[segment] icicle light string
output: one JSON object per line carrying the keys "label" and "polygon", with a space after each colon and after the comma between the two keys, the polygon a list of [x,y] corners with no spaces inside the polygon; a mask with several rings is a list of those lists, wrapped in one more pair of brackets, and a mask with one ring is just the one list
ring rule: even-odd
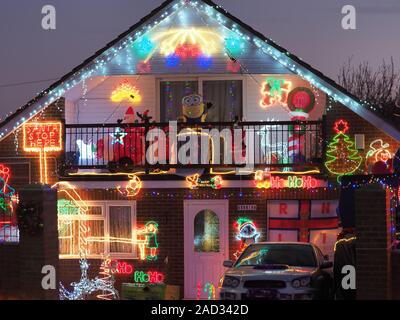
{"label": "icicle light string", "polygon": [[[159,19],[155,18],[146,25],[141,27],[137,32],[128,35],[112,47],[108,49],[87,66],[78,71],[72,75],[69,81],[64,81],[54,88],[49,88],[42,92],[38,98],[19,109],[22,114],[13,127],[5,127],[0,133],[0,138],[4,137],[20,126],[26,121],[38,115],[41,110],[65,94],[70,89],[82,81],[91,77],[96,74],[100,74],[106,70],[103,68],[121,52],[150,30],[168,19],[182,7],[190,5],[195,8],[199,8],[204,11],[207,16],[214,19],[223,26],[231,30],[244,40],[251,41],[263,52],[320,90],[324,92],[334,100],[338,101],[353,110],[357,110],[364,107],[367,107],[375,112],[376,108],[364,101],[360,101],[348,96],[313,74],[303,66],[292,59],[291,53],[278,50],[272,40],[265,40],[261,39],[257,36],[252,36],[246,35],[247,31],[242,32],[237,24],[233,22],[228,24],[228,20],[219,12],[220,6],[211,6],[207,4],[200,4],[196,1],[185,1],[183,0],[169,6],[161,15]],[[24,112],[23,108],[28,108],[35,104],[38,104],[29,112]],[[48,97],[41,103],[38,101],[43,97]]]}

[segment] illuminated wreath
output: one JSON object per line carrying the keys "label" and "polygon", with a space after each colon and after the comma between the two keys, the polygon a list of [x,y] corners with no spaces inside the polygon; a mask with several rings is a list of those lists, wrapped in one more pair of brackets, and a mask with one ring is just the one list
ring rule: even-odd
{"label": "illuminated wreath", "polygon": [[44,225],[43,224],[42,213],[43,209],[42,206],[36,203],[31,202],[24,205],[19,205],[17,209],[18,226],[21,233],[32,235],[36,235],[40,234],[43,230]]}
{"label": "illuminated wreath", "polygon": [[297,87],[290,92],[288,97],[288,101],[287,105],[291,111],[299,111],[303,112],[308,113],[314,108],[315,104],[315,96],[313,92],[308,88],[304,87]]}

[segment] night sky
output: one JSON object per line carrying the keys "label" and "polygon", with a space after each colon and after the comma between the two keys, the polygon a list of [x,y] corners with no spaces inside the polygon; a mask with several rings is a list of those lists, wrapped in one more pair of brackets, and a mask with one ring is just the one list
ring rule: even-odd
{"label": "night sky", "polygon": [[[1,116],[20,107],[42,90],[69,71],[161,4],[162,0],[35,0],[0,0],[0,108]],[[340,66],[352,55],[355,62],[365,60],[376,66],[384,59],[395,58],[396,63],[400,68],[400,0],[394,0],[268,0],[214,0],[228,11],[335,80]],[[41,8],[47,4],[55,5],[57,12],[57,31],[44,31],[41,27]],[[341,7],[347,4],[353,4],[357,9],[357,30],[342,30],[341,25]],[[11,84],[51,79],[40,83],[16,86],[7,86]]]}

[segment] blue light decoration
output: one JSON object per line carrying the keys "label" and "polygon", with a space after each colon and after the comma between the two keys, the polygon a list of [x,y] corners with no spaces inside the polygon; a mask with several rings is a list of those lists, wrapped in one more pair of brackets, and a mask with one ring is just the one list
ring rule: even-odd
{"label": "blue light decoration", "polygon": [[209,69],[212,65],[213,64],[212,57],[203,55],[202,55],[197,58],[197,62],[198,66],[205,69]]}
{"label": "blue light decoration", "polygon": [[178,66],[180,62],[180,59],[178,55],[174,54],[167,56],[165,62],[166,62],[166,66],[170,68],[174,68]]}
{"label": "blue light decoration", "polygon": [[229,55],[236,57],[242,53],[245,49],[245,42],[240,39],[237,37],[230,37],[225,39],[225,47]]}
{"label": "blue light decoration", "polygon": [[[249,42],[253,44],[263,53],[271,57],[276,61],[314,86],[329,96],[334,100],[346,106],[359,115],[362,115],[370,121],[379,121],[378,116],[372,113],[364,113],[365,108],[375,112],[378,108],[366,101],[360,101],[346,94],[318,75],[312,72],[294,59],[290,52],[279,50],[272,40],[261,38],[240,27],[237,23],[229,19],[221,13],[223,9],[216,5],[211,5],[196,1],[178,0],[169,5],[159,16],[126,36],[113,46],[106,50],[67,79],[43,91],[40,96],[30,102],[22,108],[28,107],[27,111],[21,108],[17,110],[18,114],[15,121],[11,121],[3,125],[0,132],[0,140],[24,124],[24,122],[38,115],[45,108],[65,95],[67,91],[73,88],[80,83],[94,76],[103,75],[106,66],[110,62],[121,52],[127,48],[134,46],[144,35],[155,27],[169,20],[178,11],[189,6],[200,13],[204,13],[208,18],[212,19],[224,27],[231,30],[240,41]],[[144,41],[143,45],[138,45],[138,47],[148,51],[150,46],[148,41]],[[230,50],[237,51],[237,41],[229,42]],[[389,126],[387,130],[394,137],[398,136],[397,130]],[[9,117],[12,113],[5,115]]]}
{"label": "blue light decoration", "polygon": [[144,36],[137,41],[133,44],[133,48],[135,53],[139,58],[143,60],[147,59],[155,47],[155,45],[151,40],[151,39],[146,36]]}

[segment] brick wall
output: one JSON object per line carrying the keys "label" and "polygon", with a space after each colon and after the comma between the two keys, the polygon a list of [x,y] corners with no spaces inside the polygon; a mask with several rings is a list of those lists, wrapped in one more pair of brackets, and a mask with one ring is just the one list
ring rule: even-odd
{"label": "brick wall", "polygon": [[[184,275],[184,200],[229,199],[229,236],[230,258],[237,251],[238,245],[235,238],[233,225],[237,218],[245,216],[253,220],[257,225],[262,235],[261,240],[265,240],[267,229],[267,199],[338,199],[338,192],[321,189],[315,192],[295,189],[291,190],[272,191],[243,189],[206,190],[193,192],[188,190],[178,189],[156,189],[151,191],[157,196],[148,195],[149,190],[145,190],[136,198],[137,204],[137,224],[142,225],[148,221],[153,220],[159,223],[159,230],[158,239],[159,245],[158,258],[156,262],[120,259],[133,265],[136,269],[145,271],[157,270],[166,274],[166,284],[179,285],[183,294]],[[60,260],[60,280],[67,285],[79,279],[80,275],[79,264],[78,260]],[[108,200],[127,200],[115,190],[99,190],[78,190],[82,199],[95,201]],[[240,204],[257,204],[257,211],[247,212],[238,212],[236,206]],[[91,260],[90,276],[94,277],[98,275],[101,262],[97,260]],[[122,282],[129,281],[129,277],[117,276],[117,286],[119,290]],[[242,191],[242,197],[236,196]]]}
{"label": "brick wall", "polygon": [[369,151],[371,142],[377,139],[382,139],[384,143],[388,143],[390,146],[389,150],[393,155],[400,147],[400,141],[397,141],[383,132],[381,129],[374,126],[368,122],[346,107],[345,107],[339,103],[335,103],[327,114],[327,143],[331,142],[335,134],[333,130],[334,124],[338,119],[343,119],[349,122],[349,128],[350,126],[348,134],[354,142],[354,134],[365,134],[365,150],[358,150],[359,154],[364,160],[359,169],[355,174],[362,174],[366,173],[365,158],[368,151]]}
{"label": "brick wall", "polygon": [[[15,183],[15,187],[17,188],[31,182],[36,183],[40,181],[40,170],[38,154],[32,153],[28,153],[23,150],[23,132],[22,128],[20,128],[0,142],[0,163],[8,165],[11,169],[14,180],[10,183]],[[50,121],[64,121],[65,117],[65,99],[61,99],[50,105],[40,114],[31,120],[30,122]],[[55,183],[57,179],[57,168],[61,158],[62,158],[62,152],[55,153],[47,153],[48,161],[49,183]],[[22,163],[25,164],[25,168],[21,168]]]}
{"label": "brick wall", "polygon": [[390,299],[391,264],[390,259],[390,246],[391,242],[390,235],[390,211],[389,194],[378,185],[371,185],[355,191],[356,231],[357,238],[356,245],[356,271],[357,299]]}

